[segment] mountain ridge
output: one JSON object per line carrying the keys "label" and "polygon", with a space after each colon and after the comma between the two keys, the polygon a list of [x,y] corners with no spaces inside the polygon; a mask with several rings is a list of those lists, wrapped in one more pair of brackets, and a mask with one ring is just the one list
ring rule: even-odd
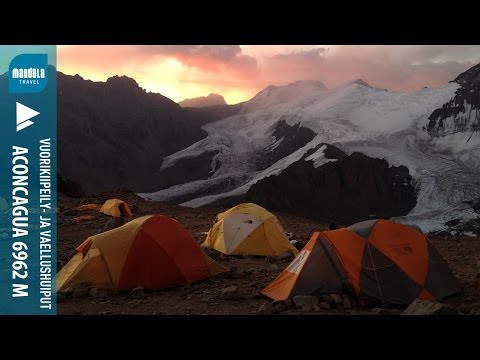
{"label": "mountain ridge", "polygon": [[192,98],[187,98],[177,103],[183,107],[203,107],[223,105],[227,105],[227,104],[223,96],[215,93],[210,93],[209,95]]}

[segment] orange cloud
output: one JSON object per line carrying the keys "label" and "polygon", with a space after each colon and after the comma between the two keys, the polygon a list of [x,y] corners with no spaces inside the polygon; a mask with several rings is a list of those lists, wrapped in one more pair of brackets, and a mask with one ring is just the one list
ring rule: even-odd
{"label": "orange cloud", "polygon": [[282,85],[302,79],[321,80],[327,87],[333,87],[345,82],[361,78],[372,86],[399,91],[411,90],[425,86],[434,87],[443,85],[480,60],[480,46],[337,46],[298,46],[280,45],[270,46],[208,45],[168,45],[146,46],[72,46],[60,47],[58,51],[58,62],[59,70],[68,74],[78,74],[89,79],[103,81],[114,75],[125,75],[135,78],[140,85],[150,91],[159,92],[175,101],[216,93],[223,95],[229,104],[247,100],[268,85]]}

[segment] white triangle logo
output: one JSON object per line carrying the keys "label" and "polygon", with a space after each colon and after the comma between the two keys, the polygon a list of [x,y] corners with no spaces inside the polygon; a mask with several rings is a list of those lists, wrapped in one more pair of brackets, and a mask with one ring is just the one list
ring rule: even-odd
{"label": "white triangle logo", "polygon": [[40,114],[40,113],[18,102],[16,102],[16,116],[17,132],[18,132],[34,124],[34,122],[30,121],[30,119]]}

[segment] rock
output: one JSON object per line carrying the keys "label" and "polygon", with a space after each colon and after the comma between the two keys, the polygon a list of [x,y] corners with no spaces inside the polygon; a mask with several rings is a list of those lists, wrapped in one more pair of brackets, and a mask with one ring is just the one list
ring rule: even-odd
{"label": "rock", "polygon": [[436,302],[432,302],[425,300],[417,299],[411,303],[408,307],[401,315],[454,315],[458,314],[455,308],[449,305]]}
{"label": "rock", "polygon": [[221,297],[226,300],[240,300],[244,298],[244,297],[240,292],[237,286],[231,286],[221,290]]}
{"label": "rock", "polygon": [[263,298],[264,296],[261,292],[257,290],[251,297],[252,299],[256,299]]}
{"label": "rock", "polygon": [[294,307],[293,306],[294,304],[292,300],[290,299],[286,299],[284,302],[285,306],[288,308]]}
{"label": "rock", "polygon": [[76,287],[73,289],[72,296],[74,298],[83,298],[88,296],[89,292],[89,288],[84,286],[78,286],[80,287]]}
{"label": "rock", "polygon": [[99,312],[99,315],[109,315],[113,313],[112,311],[107,311],[109,310],[105,311]]}
{"label": "rock", "polygon": [[125,221],[123,217],[113,217],[115,218],[108,219],[102,229],[101,232],[105,232],[116,228],[121,226],[125,224]]}
{"label": "rock", "polygon": [[330,304],[334,304],[335,302],[333,298],[329,295],[325,294],[326,295],[321,295],[320,297],[321,301],[326,302]]}
{"label": "rock", "polygon": [[255,271],[255,269],[247,269],[243,271],[245,272],[244,273],[248,275],[253,274]]}
{"label": "rock", "polygon": [[476,278],[479,279],[480,279],[480,272],[476,274]]}
{"label": "rock", "polygon": [[245,274],[240,272],[233,272],[235,273],[230,273],[230,277],[233,279],[240,279],[245,277]]}
{"label": "rock", "polygon": [[269,301],[265,301],[259,308],[256,312],[260,315],[270,315],[274,313],[274,309],[270,302]]}
{"label": "rock", "polygon": [[273,305],[273,306],[276,313],[280,313],[286,311],[287,309],[287,308],[284,303],[280,303]]}
{"label": "rock", "polygon": [[342,304],[343,302],[343,297],[339,294],[330,294],[331,298],[332,298],[334,303],[338,304]]}
{"label": "rock", "polygon": [[373,308],[370,312],[369,314],[372,315],[388,315],[388,311],[386,309],[380,308]]}
{"label": "rock", "polygon": [[90,288],[88,292],[88,294],[90,297],[97,298],[104,298],[108,296],[108,292],[104,289],[96,288]]}
{"label": "rock", "polygon": [[288,306],[287,305],[287,301],[290,303],[291,303],[291,300],[287,299],[288,300],[276,300],[271,303],[277,313],[283,312],[287,310],[290,307]]}
{"label": "rock", "polygon": [[58,292],[57,295],[57,302],[59,302],[63,301],[66,297],[64,293]]}
{"label": "rock", "polygon": [[64,215],[69,216],[74,216],[78,213],[74,210],[68,209],[69,210],[65,210],[63,213]]}
{"label": "rock", "polygon": [[131,290],[128,296],[129,298],[133,298],[137,299],[146,297],[145,296],[145,293],[142,287],[140,286]]}
{"label": "rock", "polygon": [[472,313],[474,309],[471,305],[469,305],[463,304],[465,305],[461,305],[458,309],[458,312],[463,315],[468,315]]}
{"label": "rock", "polygon": [[479,269],[480,269],[480,261],[478,261],[477,264],[476,264]]}
{"label": "rock", "polygon": [[313,306],[303,306],[301,309],[302,312],[307,313],[311,312],[315,309],[314,308]]}
{"label": "rock", "polygon": [[186,293],[190,293],[193,289],[191,285],[189,284],[185,284],[182,288],[182,290]]}
{"label": "rock", "polygon": [[330,303],[323,301],[324,302],[320,302],[318,306],[319,306],[320,309],[324,309],[327,310],[331,309],[331,307]]}
{"label": "rock", "polygon": [[313,311],[318,312],[320,311],[320,307],[319,306],[315,306],[311,309],[313,309]]}
{"label": "rock", "polygon": [[230,271],[227,276],[228,278],[237,279],[244,278],[245,276],[244,272],[238,271],[236,267],[232,267],[231,266]]}
{"label": "rock", "polygon": [[306,307],[310,307],[311,308],[315,306],[318,306],[319,302],[319,300],[316,296],[310,295],[298,295],[293,298],[293,300],[294,304],[298,307],[302,308]]}
{"label": "rock", "polygon": [[75,290],[71,287],[69,287],[63,290],[63,294],[64,294],[66,298],[73,297],[72,294],[73,296],[73,290]]}
{"label": "rock", "polygon": [[270,264],[269,267],[270,270],[274,270],[275,271],[279,270],[279,266],[276,264]]}
{"label": "rock", "polygon": [[342,295],[343,299],[343,308],[346,309],[350,309],[352,308],[352,304],[350,299],[348,295],[344,294]]}

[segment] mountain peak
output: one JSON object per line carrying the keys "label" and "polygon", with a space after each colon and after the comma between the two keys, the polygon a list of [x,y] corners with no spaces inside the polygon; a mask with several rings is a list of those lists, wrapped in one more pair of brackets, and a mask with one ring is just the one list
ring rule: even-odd
{"label": "mountain peak", "polygon": [[317,80],[300,80],[288,84],[283,87],[289,87],[308,86],[313,86],[324,89],[328,89],[327,88],[321,81]]}
{"label": "mountain peak", "polygon": [[127,76],[120,76],[116,75],[107,79],[106,82],[108,84],[113,84],[126,86],[130,86],[135,88],[139,88],[139,85],[136,80]]}
{"label": "mountain peak", "polygon": [[361,80],[360,78],[356,80],[351,82],[351,84],[357,84],[367,87],[372,87],[369,84],[362,79]]}
{"label": "mountain peak", "polygon": [[464,85],[467,83],[470,83],[476,85],[480,85],[480,63],[479,63],[457,76],[454,81],[455,82],[459,84]]}
{"label": "mountain peak", "polygon": [[204,96],[193,98],[188,98],[178,102],[179,105],[183,107],[201,107],[221,105],[227,105],[227,104],[223,96],[218,94],[212,93],[211,92],[208,96]]}

